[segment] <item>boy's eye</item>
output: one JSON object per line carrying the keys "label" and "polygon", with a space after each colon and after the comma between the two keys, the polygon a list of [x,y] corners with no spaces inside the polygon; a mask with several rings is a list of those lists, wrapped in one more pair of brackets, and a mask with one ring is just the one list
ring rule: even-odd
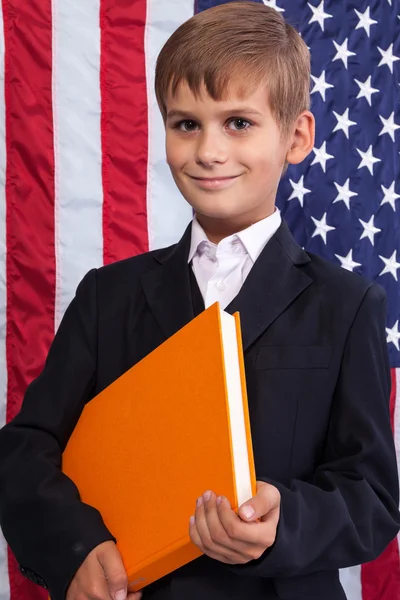
{"label": "boy's eye", "polygon": [[[195,121],[191,120],[186,120],[176,123],[176,125],[174,127],[182,131],[193,131],[194,129],[193,125],[196,125]],[[189,124],[189,126],[186,130],[186,128],[182,129],[181,125],[186,125]]]}
{"label": "boy's eye", "polygon": [[[235,118],[231,119],[230,123],[232,123],[236,122],[236,124],[241,124],[238,128],[237,130],[245,130],[249,128],[252,124],[251,122],[242,118]],[[246,127],[240,126],[243,124],[247,124],[248,126]]]}
{"label": "boy's eye", "polygon": [[[184,132],[189,132],[194,131],[197,124],[194,120],[184,120],[174,124],[174,128]],[[244,131],[248,129],[252,126],[251,122],[245,119],[241,118],[231,118],[229,121],[229,126],[232,122],[236,124],[234,131]],[[248,125],[243,127],[243,123],[244,124]]]}

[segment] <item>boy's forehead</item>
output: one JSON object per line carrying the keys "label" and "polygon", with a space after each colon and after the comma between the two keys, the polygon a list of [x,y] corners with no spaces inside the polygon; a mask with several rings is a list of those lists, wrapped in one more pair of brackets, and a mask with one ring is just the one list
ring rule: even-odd
{"label": "boy's forehead", "polygon": [[243,106],[260,111],[266,111],[269,109],[267,89],[265,83],[256,85],[244,85],[243,82],[233,78],[223,90],[222,98],[216,99],[212,98],[208,92],[205,83],[203,82],[197,95],[191,90],[186,80],[182,80],[178,85],[175,94],[172,95],[172,86],[169,87],[166,103],[168,112],[171,110],[189,110],[202,105],[209,107],[213,106],[217,110],[221,110]]}

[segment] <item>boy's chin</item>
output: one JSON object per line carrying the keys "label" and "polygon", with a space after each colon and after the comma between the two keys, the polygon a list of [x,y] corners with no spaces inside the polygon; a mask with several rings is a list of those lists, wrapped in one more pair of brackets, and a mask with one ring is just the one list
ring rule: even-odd
{"label": "boy's chin", "polygon": [[233,206],[225,205],[225,206],[221,204],[220,206],[215,202],[211,201],[205,205],[201,203],[187,201],[192,207],[195,214],[201,218],[202,216],[209,219],[226,220],[234,220],[240,217],[245,212],[244,207]]}
{"label": "boy's chin", "polygon": [[233,221],[237,220],[241,215],[233,211],[225,210],[203,210],[192,207],[197,217],[200,219],[203,217],[209,220],[217,220],[221,221],[224,220],[229,221]]}

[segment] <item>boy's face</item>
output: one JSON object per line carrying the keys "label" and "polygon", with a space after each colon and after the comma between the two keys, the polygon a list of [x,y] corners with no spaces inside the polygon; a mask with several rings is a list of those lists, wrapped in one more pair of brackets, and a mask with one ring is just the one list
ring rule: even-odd
{"label": "boy's face", "polygon": [[[167,96],[166,143],[167,161],[179,190],[195,211],[200,222],[205,229],[219,227],[227,235],[246,227],[273,213],[278,185],[286,159],[291,160],[288,151],[296,142],[296,126],[291,135],[285,139],[281,136],[279,128],[269,109],[265,87],[260,86],[245,98],[238,99],[233,85],[228,101],[214,101],[207,93],[204,87],[197,100],[185,82],[180,84],[174,99],[171,93]],[[181,110],[184,114],[171,114]],[[226,181],[217,180],[229,177]]]}

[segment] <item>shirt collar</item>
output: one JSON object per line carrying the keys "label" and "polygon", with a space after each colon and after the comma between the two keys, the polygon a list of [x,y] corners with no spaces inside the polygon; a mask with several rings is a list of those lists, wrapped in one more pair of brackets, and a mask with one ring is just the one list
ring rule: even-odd
{"label": "shirt collar", "polygon": [[192,221],[191,236],[191,244],[188,259],[189,264],[194,257],[200,244],[205,241],[209,241],[203,229],[197,220],[195,215]]}
{"label": "shirt collar", "polygon": [[242,242],[253,262],[255,262],[267,243],[277,231],[282,221],[279,209],[276,206],[273,214],[261,220],[236,234]]}
{"label": "shirt collar", "polygon": [[206,234],[195,216],[192,221],[191,240],[191,244],[188,259],[189,264],[195,255],[200,244],[205,241],[212,246],[216,247],[218,255],[218,250],[221,245],[225,247],[230,244],[235,238],[239,238],[251,259],[254,263],[267,243],[275,233],[279,227],[282,221],[279,209],[276,207],[273,214],[261,220],[247,228],[224,239],[217,245],[209,241]]}

